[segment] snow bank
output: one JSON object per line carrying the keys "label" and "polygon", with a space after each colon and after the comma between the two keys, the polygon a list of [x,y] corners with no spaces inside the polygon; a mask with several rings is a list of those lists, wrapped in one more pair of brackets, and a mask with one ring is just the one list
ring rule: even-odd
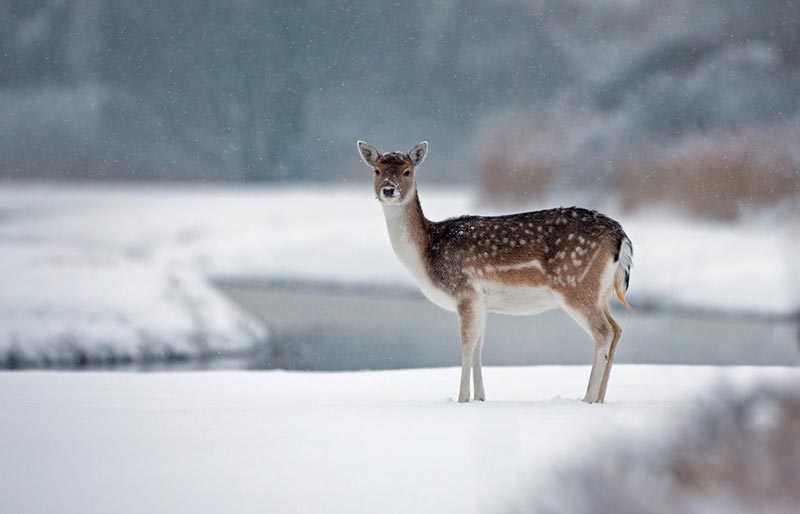
{"label": "snow bank", "polygon": [[4,511],[22,514],[109,512],[126,513],[214,512],[261,513],[439,513],[508,512],[518,498],[525,498],[562,463],[605,454],[610,436],[624,442],[669,427],[695,394],[709,390],[719,379],[741,384],[768,379],[798,379],[799,369],[616,365],[613,373],[605,406],[579,402],[589,375],[589,366],[510,368],[485,368],[488,402],[455,403],[459,374],[458,368],[348,373],[236,372],[174,373],[67,373],[29,372],[0,374],[0,494]]}
{"label": "snow bank", "polygon": [[[266,337],[266,329],[228,301],[208,283],[192,252],[182,250],[201,228],[191,225],[189,209],[199,209],[197,205],[173,203],[171,191],[154,192],[83,188],[3,186],[0,192],[0,279],[3,289],[0,299],[0,362],[69,365],[179,360],[246,351]],[[172,214],[182,211],[185,218],[181,220]]]}
{"label": "snow bank", "polygon": [[[336,187],[329,184],[241,189],[233,187],[131,187],[4,184],[0,190],[0,353],[38,362],[125,358],[132,359],[246,349],[265,337],[265,328],[235,307],[208,284],[207,276],[231,275],[310,279],[349,283],[380,283],[413,287],[411,279],[392,253],[381,212],[368,184],[352,187]],[[786,314],[800,310],[800,289],[792,256],[800,256],[789,226],[756,221],[736,225],[692,222],[672,215],[642,217],[619,216],[635,245],[631,300],[659,305]],[[471,206],[471,195],[463,190],[445,192],[422,186],[425,212],[432,220],[481,210]]]}

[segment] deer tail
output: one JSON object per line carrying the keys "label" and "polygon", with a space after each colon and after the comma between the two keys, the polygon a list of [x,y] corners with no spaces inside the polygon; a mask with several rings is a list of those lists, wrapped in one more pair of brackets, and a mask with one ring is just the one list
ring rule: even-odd
{"label": "deer tail", "polygon": [[632,266],[633,250],[632,244],[629,238],[623,234],[620,240],[618,250],[615,259],[618,263],[618,267],[614,279],[614,289],[618,299],[628,311],[633,310],[626,300],[624,296],[628,289],[630,280],[630,271]]}

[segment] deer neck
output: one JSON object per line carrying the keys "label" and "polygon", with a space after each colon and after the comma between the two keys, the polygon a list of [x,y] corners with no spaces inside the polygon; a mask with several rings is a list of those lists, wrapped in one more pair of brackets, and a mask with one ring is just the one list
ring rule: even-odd
{"label": "deer neck", "polygon": [[392,246],[394,251],[403,265],[419,280],[428,280],[428,275],[425,256],[429,239],[428,228],[430,223],[424,216],[418,195],[415,189],[413,198],[409,201],[402,205],[383,205],[384,214]]}

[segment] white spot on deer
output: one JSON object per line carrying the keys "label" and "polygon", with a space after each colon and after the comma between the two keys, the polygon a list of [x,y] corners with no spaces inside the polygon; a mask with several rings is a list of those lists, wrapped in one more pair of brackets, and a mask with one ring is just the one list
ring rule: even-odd
{"label": "white spot on deer", "polygon": [[525,245],[527,241],[524,239],[520,239],[519,244],[521,245]]}
{"label": "white spot on deer", "polygon": [[568,236],[568,240],[572,241],[574,237],[574,233],[570,233]]}
{"label": "white spot on deer", "polygon": [[510,243],[509,243],[512,248],[516,246],[516,242],[513,240],[511,240]]}
{"label": "white spot on deer", "polygon": [[585,238],[581,236],[579,236],[578,241],[579,239],[579,243],[584,244],[585,242]]}
{"label": "white spot on deer", "polygon": [[553,227],[548,227],[548,233],[553,233]]}
{"label": "white spot on deer", "polygon": [[533,268],[537,269],[542,272],[546,274],[546,272],[538,259],[533,259],[533,260],[507,265],[496,265],[495,268],[498,271],[506,271]]}
{"label": "white spot on deer", "polygon": [[556,246],[558,246],[560,243],[561,242],[561,238],[557,238],[554,244]]}
{"label": "white spot on deer", "polygon": [[504,242],[502,243],[508,243],[509,239],[506,237],[504,237],[502,241]]}
{"label": "white spot on deer", "polygon": [[581,266],[582,262],[581,260],[577,259],[573,259],[573,265],[577,267]]}
{"label": "white spot on deer", "polygon": [[597,257],[601,252],[597,251],[596,250],[587,263],[583,271],[578,279],[578,282],[582,282],[590,270],[593,263]]}
{"label": "white spot on deer", "polygon": [[572,216],[573,218],[577,218],[578,216],[578,212],[576,211],[572,211]]}
{"label": "white spot on deer", "polygon": [[597,243],[594,241],[593,241],[590,243],[590,247],[594,249],[595,247],[596,249]]}

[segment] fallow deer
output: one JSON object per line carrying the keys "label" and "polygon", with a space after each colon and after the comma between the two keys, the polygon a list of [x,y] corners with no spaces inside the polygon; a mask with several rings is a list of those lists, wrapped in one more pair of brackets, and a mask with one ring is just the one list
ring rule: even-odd
{"label": "fallow deer", "polygon": [[594,339],[595,353],[584,402],[603,402],[616,347],[622,331],[610,312],[609,299],[613,292],[626,308],[631,309],[624,297],[628,287],[633,250],[631,242],[619,223],[595,211],[574,207],[553,209],[492,217],[466,216],[435,222],[424,217],[417,190],[415,173],[427,155],[427,142],[420,143],[407,153],[395,152],[382,154],[371,145],[359,140],[357,146],[361,157],[374,172],[374,191],[382,206],[393,250],[417,282],[425,296],[438,306],[458,313],[461,334],[462,368],[458,402],[470,400],[470,371],[474,379],[474,400],[485,400],[481,363],[486,317],[489,312],[516,315],[530,315],[560,307]]}

